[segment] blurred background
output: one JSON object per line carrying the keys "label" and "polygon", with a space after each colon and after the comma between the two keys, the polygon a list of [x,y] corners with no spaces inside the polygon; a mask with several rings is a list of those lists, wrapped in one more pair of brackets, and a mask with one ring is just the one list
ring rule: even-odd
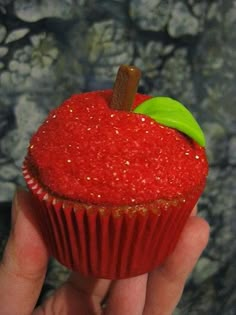
{"label": "blurred background", "polygon": [[[207,140],[207,152],[210,165],[210,170],[206,190],[199,203],[200,215],[206,218],[211,226],[211,240],[188,282],[182,299],[174,315],[197,315],[201,314],[228,315],[236,314],[236,197],[236,91],[235,86],[236,64],[236,0],[230,0],[96,0],[32,0],[0,0],[0,255],[1,257],[10,229],[10,214],[11,202],[16,186],[25,185],[21,173],[21,166],[30,137],[50,110],[72,94],[97,89],[111,88],[119,65],[124,64],[134,64],[142,69],[142,77],[138,91],[155,96],[165,95],[178,99],[192,111],[205,132]],[[68,276],[68,271],[52,259],[48,268],[48,273],[39,302],[54,290]]]}

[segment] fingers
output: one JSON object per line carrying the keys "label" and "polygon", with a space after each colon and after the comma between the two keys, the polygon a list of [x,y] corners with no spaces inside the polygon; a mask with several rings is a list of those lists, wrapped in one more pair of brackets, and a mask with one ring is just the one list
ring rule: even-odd
{"label": "fingers", "polygon": [[77,273],[72,273],[71,277],[69,278],[68,283],[70,285],[78,292],[84,297],[84,296],[88,296],[92,304],[93,311],[95,310],[98,314],[101,307],[101,305],[103,301],[107,294],[111,284],[111,280],[103,279],[98,279],[91,277],[86,277],[81,275]]}
{"label": "fingers", "polygon": [[185,282],[192,270],[208,241],[209,235],[209,227],[205,220],[198,217],[190,217],[187,223],[175,250],[173,254],[168,258],[166,262],[162,267],[155,270],[149,275],[147,290],[146,301],[143,315],[170,315],[175,308],[182,294]]}
{"label": "fingers", "polygon": [[82,315],[89,314],[93,315],[97,315],[102,314],[101,303],[107,293],[110,286],[111,281],[103,279],[97,279],[90,277],[85,277],[79,274],[73,273],[68,280],[64,285],[56,291],[54,295],[47,299],[43,305],[36,309],[33,315],[52,314],[56,314],[75,315],[79,314]]}
{"label": "fingers", "polygon": [[146,293],[147,278],[147,274],[139,276],[133,278],[125,279],[114,282],[109,293],[109,298],[107,306],[105,310],[105,315],[128,315],[133,314],[138,315],[142,315],[143,311]]}
{"label": "fingers", "polygon": [[35,225],[34,219],[31,212],[34,211],[34,204],[31,196],[25,191],[21,190],[16,193],[13,203],[12,210],[12,228],[2,261],[0,264],[0,304],[1,314],[8,315],[20,314],[23,315],[29,315],[32,311],[36,302],[42,286],[47,266],[48,254],[40,235]]}

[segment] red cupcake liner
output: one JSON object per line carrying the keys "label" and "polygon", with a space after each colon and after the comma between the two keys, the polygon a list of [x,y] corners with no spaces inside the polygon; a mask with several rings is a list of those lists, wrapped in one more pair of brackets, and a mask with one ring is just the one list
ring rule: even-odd
{"label": "red cupcake liner", "polygon": [[136,276],[150,271],[162,264],[173,251],[186,222],[199,196],[200,192],[195,191],[186,199],[181,198],[175,201],[159,200],[149,204],[118,208],[114,206],[106,208],[98,205],[88,205],[61,199],[50,195],[30,173],[25,164],[23,169],[23,173],[28,186],[39,205],[36,214],[42,234],[50,252],[60,263],[72,270],[88,276],[93,276],[99,278],[118,279]]}

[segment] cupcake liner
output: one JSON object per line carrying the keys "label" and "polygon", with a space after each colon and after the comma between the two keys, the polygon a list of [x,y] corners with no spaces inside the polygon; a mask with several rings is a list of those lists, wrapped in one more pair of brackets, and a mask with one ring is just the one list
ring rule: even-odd
{"label": "cupcake liner", "polygon": [[51,254],[61,263],[73,271],[77,271],[85,275],[93,276],[98,278],[117,279],[125,278],[139,275],[150,271],[163,263],[168,256],[173,252],[182,230],[200,193],[196,191],[190,197],[173,201],[161,200],[148,204],[129,207],[102,207],[98,205],[88,205],[58,198],[50,195],[30,173],[25,164],[23,171],[28,186],[38,204],[36,213],[42,234]]}

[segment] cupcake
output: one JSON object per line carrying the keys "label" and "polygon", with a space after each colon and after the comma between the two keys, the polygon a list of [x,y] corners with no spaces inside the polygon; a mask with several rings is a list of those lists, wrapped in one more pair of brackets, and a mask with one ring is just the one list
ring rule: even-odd
{"label": "cupcake", "polygon": [[97,91],[73,95],[61,105],[50,112],[48,117],[32,137],[23,166],[23,174],[28,187],[38,204],[34,213],[51,255],[71,270],[99,278],[118,279],[136,276],[150,271],[163,263],[173,251],[190,213],[204,189],[208,168],[204,144],[204,136],[199,126],[193,117],[183,105],[172,99],[164,97],[152,97],[137,93],[137,84],[139,77],[139,72],[135,67],[121,66],[113,90]]}

